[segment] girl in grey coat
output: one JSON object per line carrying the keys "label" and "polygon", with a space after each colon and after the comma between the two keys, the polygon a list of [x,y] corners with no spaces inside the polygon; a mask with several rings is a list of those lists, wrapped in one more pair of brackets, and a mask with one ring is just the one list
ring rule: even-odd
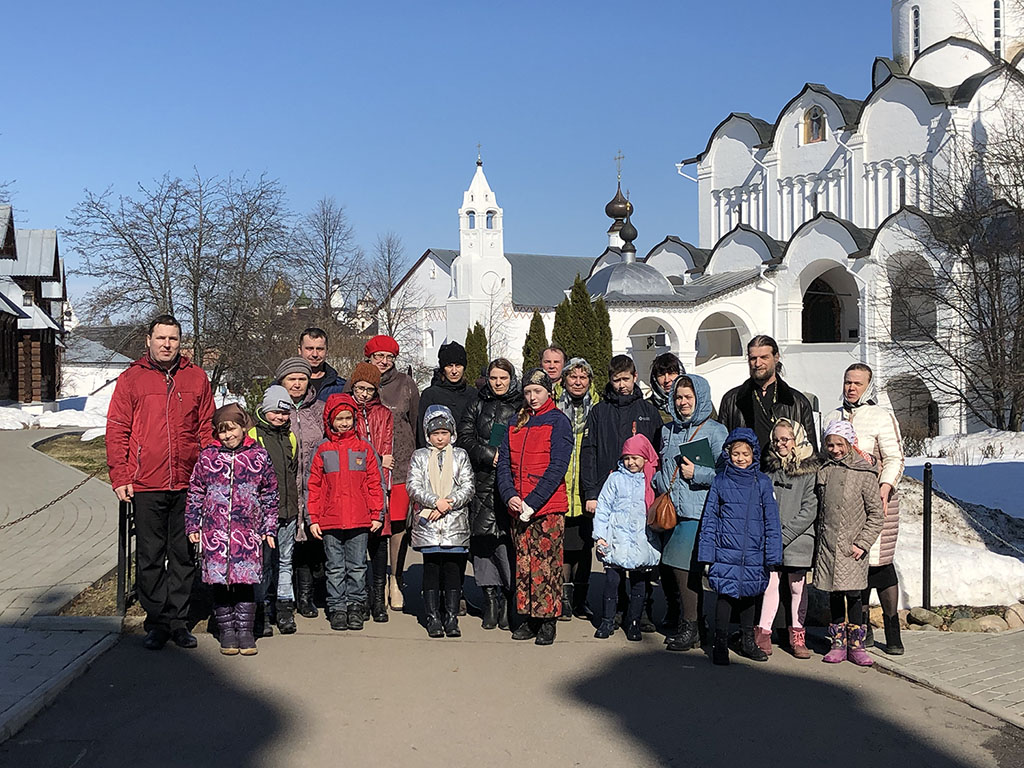
{"label": "girl in grey coat", "polygon": [[807,659],[811,655],[806,646],[804,623],[806,615],[808,594],[805,588],[806,575],[813,561],[818,500],[815,492],[816,474],[821,464],[801,424],[788,419],[780,419],[773,428],[771,444],[765,458],[765,469],[773,483],[773,490],[779,509],[783,541],[783,568],[771,572],[768,589],[765,593],[755,639],[759,647],[770,656],[772,628],[781,601],[780,586],[785,583],[790,606],[788,628],[790,650],[796,658]]}
{"label": "girl in grey coat", "polygon": [[[426,615],[425,623],[429,637],[459,637],[458,615],[462,584],[470,544],[469,504],[475,493],[473,470],[468,454],[463,449],[452,446],[456,435],[455,420],[449,408],[439,405],[431,405],[424,415],[424,429],[429,447],[417,450],[412,454],[407,483],[409,495],[414,505],[413,521],[411,525],[410,544],[423,555],[423,599]],[[440,614],[440,599],[442,588],[444,597],[444,619]]]}

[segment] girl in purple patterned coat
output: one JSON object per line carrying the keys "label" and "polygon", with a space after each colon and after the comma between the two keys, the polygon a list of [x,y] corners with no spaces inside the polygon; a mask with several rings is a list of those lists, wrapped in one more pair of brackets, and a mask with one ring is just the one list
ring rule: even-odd
{"label": "girl in purple patterned coat", "polygon": [[213,415],[214,443],[202,450],[191,476],[185,513],[186,533],[199,550],[203,582],[213,586],[214,612],[219,630],[221,653],[227,655],[253,655],[257,653],[253,630],[256,607],[253,587],[261,582],[263,562],[263,540],[273,549],[277,525],[278,493],[276,476],[269,453],[245,433],[253,422],[238,405],[230,404],[218,409]]}

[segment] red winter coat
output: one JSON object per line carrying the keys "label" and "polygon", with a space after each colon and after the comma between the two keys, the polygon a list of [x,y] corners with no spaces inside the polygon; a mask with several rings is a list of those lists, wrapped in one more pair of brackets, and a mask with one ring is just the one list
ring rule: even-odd
{"label": "red winter coat", "polygon": [[573,433],[568,418],[558,409],[554,400],[549,398],[522,428],[516,428],[514,416],[499,452],[496,482],[503,501],[507,504],[513,497],[518,496],[535,511],[535,515],[564,514],[568,509],[565,477],[574,447]]}
{"label": "red winter coat", "polygon": [[[356,433],[359,438],[368,442],[373,446],[380,468],[381,479],[386,506],[391,483],[391,471],[384,468],[381,463],[382,456],[393,455],[394,433],[393,416],[389,408],[383,405],[376,395],[369,403],[357,406],[356,423]],[[382,535],[387,536],[391,534],[390,516],[385,514]]]}
{"label": "red winter coat", "polygon": [[372,445],[359,437],[354,430],[343,433],[334,430],[332,422],[340,406],[347,403],[355,412],[359,408],[349,394],[331,394],[328,399],[324,412],[324,422],[328,440],[322,444],[315,453],[308,485],[309,490],[308,507],[311,523],[320,525],[322,530],[352,529],[369,528],[373,520],[384,521],[384,503],[379,465]]}
{"label": "red winter coat", "polygon": [[180,490],[188,487],[191,474],[201,449],[213,442],[211,422],[214,408],[211,386],[205,372],[185,357],[180,357],[174,367],[167,371],[155,365],[147,354],[135,362],[118,377],[108,410],[106,433],[106,453],[111,483],[114,488],[132,484],[134,491],[157,491]]}

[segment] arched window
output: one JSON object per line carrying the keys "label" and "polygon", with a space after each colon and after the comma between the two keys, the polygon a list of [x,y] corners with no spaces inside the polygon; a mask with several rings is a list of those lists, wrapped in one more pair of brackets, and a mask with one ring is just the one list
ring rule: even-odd
{"label": "arched window", "polygon": [[934,273],[921,254],[906,252],[893,255],[887,262],[890,296],[890,332],[892,340],[903,341],[926,341],[935,339],[937,326],[936,287]]}
{"label": "arched window", "polygon": [[825,140],[826,121],[824,112],[820,107],[814,106],[809,109],[805,114],[804,119],[804,143],[808,144],[821,142]]}
{"label": "arched window", "polygon": [[912,42],[913,46],[913,53],[915,58],[920,54],[921,46],[921,16],[919,6],[914,6],[911,11]]}
{"label": "arched window", "polygon": [[804,296],[803,303],[804,307],[802,319],[803,325],[802,342],[807,343],[837,343],[841,341],[841,303],[837,293],[830,284],[821,278],[816,278],[810,285]]}
{"label": "arched window", "polygon": [[468,229],[475,229],[475,212],[471,211],[467,212],[468,220]]}
{"label": "arched window", "polygon": [[1002,58],[1002,25],[1001,0],[994,0],[993,10],[994,36],[994,52],[997,57]]}
{"label": "arched window", "polygon": [[493,229],[494,225],[495,211],[487,211],[486,216],[486,229]]}

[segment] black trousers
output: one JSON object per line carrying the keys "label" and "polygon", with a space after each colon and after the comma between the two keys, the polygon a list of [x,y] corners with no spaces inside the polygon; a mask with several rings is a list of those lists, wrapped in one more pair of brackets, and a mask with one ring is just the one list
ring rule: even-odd
{"label": "black trousers", "polygon": [[147,615],[144,626],[147,631],[158,628],[172,630],[186,626],[190,597],[195,571],[191,547],[185,532],[184,512],[187,491],[148,491],[136,492],[133,499],[136,531],[136,581],[140,603]]}
{"label": "black trousers", "polygon": [[462,553],[426,553],[422,555],[423,563],[422,587],[423,591],[438,590],[455,590],[461,588],[467,564],[467,555]]}
{"label": "black trousers", "polygon": [[747,597],[739,598],[718,594],[716,608],[716,620],[715,629],[716,633],[727,633],[733,612],[737,612],[741,630],[749,632],[753,631],[757,602],[757,597]]}

